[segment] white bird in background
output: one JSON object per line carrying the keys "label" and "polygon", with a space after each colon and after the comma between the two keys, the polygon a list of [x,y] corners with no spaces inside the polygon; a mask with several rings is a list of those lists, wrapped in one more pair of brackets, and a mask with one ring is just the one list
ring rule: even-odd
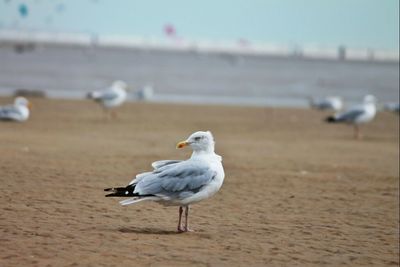
{"label": "white bird in background", "polygon": [[0,120],[14,121],[21,122],[25,121],[29,118],[30,112],[31,104],[26,98],[22,97],[16,97],[13,105],[0,106]]}
{"label": "white bird in background", "polygon": [[346,111],[327,117],[326,121],[330,123],[343,123],[352,124],[354,127],[354,136],[356,139],[360,138],[359,127],[360,123],[361,124],[367,123],[373,120],[376,114],[376,99],[373,95],[368,95],[364,97],[363,104],[354,107]]}
{"label": "white bird in background", "polygon": [[340,97],[332,96],[330,97],[329,97],[318,99],[310,97],[309,101],[310,103],[311,108],[317,109],[320,110],[331,110],[338,111],[342,109],[343,107],[343,103],[341,98]]}
{"label": "white bird in background", "polygon": [[92,99],[100,104],[103,108],[107,116],[109,111],[111,110],[111,116],[116,118],[116,113],[112,109],[117,107],[121,105],[126,101],[127,97],[127,91],[128,87],[126,83],[122,81],[114,81],[111,87],[103,91],[93,91],[87,94],[87,98]]}
{"label": "white bird in background", "polygon": [[152,85],[149,84],[145,86],[140,90],[136,93],[138,99],[141,100],[145,101],[147,100],[151,100],[154,94],[154,90]]}
{"label": "white bird in background", "polygon": [[387,111],[399,114],[400,112],[400,103],[386,103],[384,106],[384,110]]}
{"label": "white bird in background", "polygon": [[[192,134],[188,139],[177,144],[178,149],[189,145],[193,151],[191,158],[185,161],[175,160],[167,160],[157,161],[152,163],[153,171],[138,174],[126,187],[120,187],[104,189],[106,191],[112,191],[105,197],[130,197],[128,199],[121,201],[121,205],[127,205],[149,200],[158,202],[161,204],[169,206],[179,206],[178,232],[185,232],[190,231],[188,223],[189,209],[189,205],[193,204],[213,196],[221,188],[224,178],[224,170],[221,161],[222,157],[214,153],[214,140],[210,131],[205,132],[200,131]],[[182,214],[185,207],[185,222],[183,227],[182,223]]]}

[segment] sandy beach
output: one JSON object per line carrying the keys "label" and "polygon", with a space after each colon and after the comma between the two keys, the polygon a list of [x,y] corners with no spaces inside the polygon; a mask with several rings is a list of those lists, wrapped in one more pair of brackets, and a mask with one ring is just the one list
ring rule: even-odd
{"label": "sandy beach", "polygon": [[[34,108],[30,120],[25,123],[0,122],[0,266],[399,266],[399,116],[387,113],[379,113],[375,120],[362,128],[363,140],[353,140],[351,126],[324,124],[323,119],[328,113],[299,109],[285,109],[178,105],[166,104],[128,103],[122,107],[116,120],[105,121],[99,107],[89,101],[33,99]],[[137,173],[149,170],[151,162],[163,159],[184,159],[190,156],[190,149],[176,150],[174,145],[196,130],[211,130],[216,140],[216,152],[222,156],[226,174],[224,185],[217,195],[192,207],[191,225],[195,232],[178,234],[176,230],[178,211],[176,207],[164,207],[155,203],[146,203],[125,207],[120,206],[117,199],[104,198],[103,188],[127,184]],[[0,98],[0,104],[10,103],[11,98]]]}

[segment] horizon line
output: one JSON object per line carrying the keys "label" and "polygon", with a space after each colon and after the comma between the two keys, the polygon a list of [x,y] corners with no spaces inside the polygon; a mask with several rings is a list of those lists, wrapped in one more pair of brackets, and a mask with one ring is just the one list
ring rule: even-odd
{"label": "horizon line", "polygon": [[166,37],[162,38],[153,36],[145,36],[114,34],[103,34],[79,32],[31,30],[0,29],[0,30],[0,43],[9,43],[28,42],[39,44],[55,44],[78,45],[88,47],[117,47],[180,51],[190,51],[202,53],[225,53],[249,55],[264,55],[311,58],[320,59],[356,60],[363,61],[399,61],[399,50],[385,49],[359,48],[343,45],[329,46],[315,43],[303,44],[283,44],[268,42],[253,42],[239,38],[235,40],[197,39],[187,39],[180,37]]}

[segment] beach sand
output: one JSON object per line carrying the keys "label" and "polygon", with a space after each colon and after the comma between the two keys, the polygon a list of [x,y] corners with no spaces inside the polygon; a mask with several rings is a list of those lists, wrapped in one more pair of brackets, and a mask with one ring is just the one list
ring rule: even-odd
{"label": "beach sand", "polygon": [[[140,103],[129,103],[120,108],[118,120],[104,121],[100,107],[88,101],[33,99],[34,109],[30,120],[25,123],[0,122],[0,266],[349,266],[397,266],[399,260],[399,116],[380,112],[375,120],[362,128],[364,136],[363,140],[353,140],[351,126],[325,124],[322,119],[328,114],[310,110],[177,105]],[[196,130],[211,130],[216,140],[216,152],[222,156],[226,174],[224,186],[214,197],[193,206],[191,212],[191,227],[197,232],[177,234],[176,229],[178,211],[177,207],[164,207],[155,203],[145,203],[124,207],[120,206],[117,199],[104,198],[103,188],[127,184],[136,174],[150,169],[150,162],[163,159],[184,159],[190,156],[190,149],[177,150],[174,145]],[[11,102],[11,98],[0,98],[0,104]]]}

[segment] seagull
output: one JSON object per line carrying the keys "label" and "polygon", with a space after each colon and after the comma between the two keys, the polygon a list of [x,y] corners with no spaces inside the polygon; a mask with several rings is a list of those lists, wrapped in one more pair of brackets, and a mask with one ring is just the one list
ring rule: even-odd
{"label": "seagull", "polygon": [[400,104],[398,103],[386,103],[384,106],[384,110],[395,113],[399,114],[400,112]]}
{"label": "seagull", "polygon": [[0,120],[14,121],[21,122],[25,121],[29,118],[30,112],[31,104],[26,98],[22,97],[16,97],[13,105],[0,106]]}
{"label": "seagull", "polygon": [[343,107],[343,103],[341,97],[331,96],[329,97],[328,97],[321,99],[310,98],[309,100],[311,108],[317,109],[320,110],[331,110],[338,111],[342,109]]}
{"label": "seagull", "polygon": [[140,90],[136,93],[138,99],[141,100],[146,101],[152,99],[154,94],[154,90],[152,85],[149,84],[145,86]]}
{"label": "seagull", "polygon": [[360,139],[359,126],[361,124],[367,123],[373,120],[376,114],[376,98],[372,95],[366,95],[362,105],[356,106],[344,112],[333,115],[326,118],[325,121],[329,123],[338,123],[338,122],[350,124],[354,125],[354,136],[356,139]]}
{"label": "seagull", "polygon": [[[110,88],[107,89],[103,91],[94,91],[90,92],[87,94],[87,98],[92,99],[100,104],[103,108],[107,116],[108,111],[113,108],[117,107],[121,105],[126,101],[127,95],[127,91],[128,87],[126,83],[122,81],[114,81]],[[116,117],[116,113],[113,111],[111,111],[111,115],[112,117]]]}
{"label": "seagull", "polygon": [[[117,187],[104,189],[104,191],[112,191],[105,197],[130,197],[120,202],[121,205],[127,205],[137,203],[143,201],[154,201],[167,206],[179,206],[178,232],[185,232],[192,231],[188,226],[189,205],[193,204],[213,196],[221,188],[224,178],[224,170],[221,162],[223,158],[214,152],[215,143],[212,135],[210,131],[198,131],[189,136],[186,140],[178,143],[176,148],[181,148],[190,146],[193,152],[190,158],[184,161],[178,160],[165,160],[157,161],[152,163],[153,170],[148,172],[140,173],[126,187]],[[182,213],[185,208],[185,221],[182,226]]]}

